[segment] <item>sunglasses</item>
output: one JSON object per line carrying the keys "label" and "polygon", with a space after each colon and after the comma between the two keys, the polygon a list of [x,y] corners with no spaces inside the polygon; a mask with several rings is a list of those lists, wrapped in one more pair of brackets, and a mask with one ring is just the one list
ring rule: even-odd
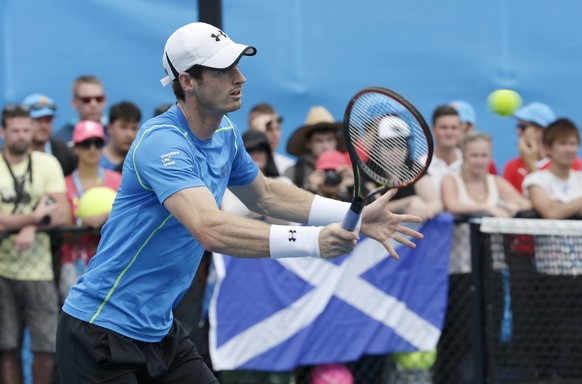
{"label": "sunglasses", "polygon": [[95,139],[88,139],[76,144],[76,146],[82,149],[88,149],[92,146],[93,146],[97,149],[102,149],[105,145],[105,141],[102,139],[97,138]]}
{"label": "sunglasses", "polygon": [[277,121],[280,125],[283,121],[283,117],[278,115],[276,119],[273,119],[266,123],[266,128],[268,131],[272,129],[273,129],[272,126],[273,122]]}
{"label": "sunglasses", "polygon": [[23,112],[28,112],[30,111],[30,107],[26,105],[20,104],[6,104],[3,109],[3,113],[10,113],[18,111]]}
{"label": "sunglasses", "polygon": [[526,124],[520,123],[519,125],[518,123],[516,127],[520,130],[524,130],[529,126]]}
{"label": "sunglasses", "polygon": [[94,100],[98,103],[102,103],[105,99],[105,97],[104,95],[94,96],[80,96],[76,95],[77,99],[81,100],[82,103],[87,104],[91,103],[92,100]]}
{"label": "sunglasses", "polygon": [[56,112],[57,108],[57,106],[53,103],[43,102],[39,102],[29,106],[30,110],[40,110],[46,108],[48,108],[54,112]]}

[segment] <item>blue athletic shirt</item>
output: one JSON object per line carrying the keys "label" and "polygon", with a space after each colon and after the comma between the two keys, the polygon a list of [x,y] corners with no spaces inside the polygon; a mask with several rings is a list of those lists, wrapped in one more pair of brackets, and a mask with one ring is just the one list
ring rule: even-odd
{"label": "blue athletic shirt", "polygon": [[204,251],[200,244],[188,231],[162,204],[168,197],[185,188],[206,186],[213,195],[219,207],[227,186],[247,185],[256,178],[259,170],[244,148],[241,136],[231,121],[225,116],[212,138],[207,141],[200,140],[191,133],[180,109],[175,105],[165,113],[150,120],[143,125],[129,151],[124,165],[121,185],[108,220],[102,229],[102,236],[96,255],[91,259],[87,271],[72,289],[63,306],[64,312],[76,318],[114,331],[131,338],[147,342],[158,342],[169,332],[173,319],[172,311],[190,286]]}

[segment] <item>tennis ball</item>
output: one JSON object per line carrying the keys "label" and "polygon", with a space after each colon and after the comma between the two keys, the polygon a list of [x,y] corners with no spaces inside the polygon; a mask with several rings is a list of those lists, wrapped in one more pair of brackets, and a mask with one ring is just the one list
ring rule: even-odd
{"label": "tennis ball", "polygon": [[79,201],[77,209],[77,216],[81,218],[96,216],[104,213],[108,213],[111,211],[113,202],[116,196],[116,191],[107,187],[100,186],[91,188],[84,193]]}
{"label": "tennis ball", "polygon": [[434,364],[436,360],[436,349],[431,351],[404,352],[398,353],[393,353],[392,356],[393,360],[397,365],[406,370],[420,370],[427,371],[431,369]]}
{"label": "tennis ball", "polygon": [[489,107],[495,114],[506,117],[512,115],[514,111],[522,105],[522,101],[520,95],[516,92],[512,90],[506,89],[499,89],[492,92],[488,97],[487,102]]}

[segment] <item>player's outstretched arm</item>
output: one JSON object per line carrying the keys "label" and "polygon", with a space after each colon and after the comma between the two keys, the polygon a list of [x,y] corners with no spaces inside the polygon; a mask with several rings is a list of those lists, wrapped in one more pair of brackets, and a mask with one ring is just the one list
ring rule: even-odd
{"label": "player's outstretched arm", "polygon": [[204,187],[183,189],[166,199],[164,205],[189,231],[201,244],[208,251],[221,253],[239,257],[255,258],[266,257],[278,258],[295,257],[315,257],[332,258],[351,252],[355,245],[358,237],[357,233],[343,230],[336,223],[325,227],[310,227],[269,225],[262,222],[230,214],[219,210],[214,198],[208,189]]}
{"label": "player's outstretched arm", "polygon": [[412,223],[419,223],[423,220],[418,216],[403,214],[394,214],[388,208],[388,203],[397,191],[396,189],[392,189],[363,209],[361,232],[367,236],[374,239],[383,244],[386,249],[394,259],[400,258],[388,240],[392,239],[404,245],[414,248],[416,245],[405,236],[422,239],[423,235],[416,231],[400,224],[405,222]]}

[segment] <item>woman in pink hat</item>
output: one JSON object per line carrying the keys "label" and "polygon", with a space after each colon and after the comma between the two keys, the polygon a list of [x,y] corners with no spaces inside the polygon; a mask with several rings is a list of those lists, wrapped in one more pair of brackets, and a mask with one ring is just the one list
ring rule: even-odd
{"label": "woman in pink hat", "polygon": [[[99,165],[105,143],[104,127],[98,122],[85,120],[77,123],[73,131],[74,153],[77,158],[77,167],[65,180],[67,191],[67,198],[71,207],[74,223],[96,229],[101,227],[109,216],[109,212],[93,216],[79,217],[78,212],[79,202],[85,192],[94,187],[103,186],[118,191],[121,181],[121,173],[106,169]],[[84,272],[91,257],[95,254],[100,237],[99,233],[93,232],[89,233],[85,232],[81,234],[71,233],[66,236],[61,255],[61,271],[59,287],[63,300],[67,295],[71,287]]]}

